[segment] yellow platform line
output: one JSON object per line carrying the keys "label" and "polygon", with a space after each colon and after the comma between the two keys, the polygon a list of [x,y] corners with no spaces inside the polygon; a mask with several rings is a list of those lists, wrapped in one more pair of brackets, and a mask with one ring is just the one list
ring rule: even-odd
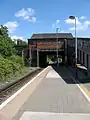
{"label": "yellow platform line", "polygon": [[89,97],[90,97],[90,92],[86,89],[88,88],[86,88],[82,85],[80,85],[80,86]]}

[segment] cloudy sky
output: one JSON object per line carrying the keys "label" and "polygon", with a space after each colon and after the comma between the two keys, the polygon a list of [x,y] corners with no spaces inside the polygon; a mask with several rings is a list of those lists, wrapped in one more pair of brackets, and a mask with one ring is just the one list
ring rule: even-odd
{"label": "cloudy sky", "polygon": [[8,27],[9,29],[9,33],[12,38],[16,38],[25,39],[25,40],[30,37],[33,33],[50,32],[55,32],[57,27],[60,27],[59,32],[72,32],[73,36],[74,34],[74,21],[69,19],[68,20],[69,15],[73,15],[76,16],[77,30],[77,36],[81,36],[86,37],[84,36],[90,37],[90,17],[89,12],[90,4],[90,0],[0,0],[0,24],[2,24]]}

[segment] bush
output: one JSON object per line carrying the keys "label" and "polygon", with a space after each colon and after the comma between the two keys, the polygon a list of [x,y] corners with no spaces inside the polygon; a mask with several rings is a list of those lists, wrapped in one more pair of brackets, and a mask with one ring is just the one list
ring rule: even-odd
{"label": "bush", "polygon": [[[1,25],[0,28],[0,79],[2,80],[6,80],[10,77],[17,72],[21,73],[22,70],[24,66],[24,59],[23,61],[22,57],[18,56],[14,56],[16,55],[16,51],[17,51],[16,47],[19,47],[15,45],[15,44],[9,36],[8,32],[8,28],[5,26]],[[23,47],[22,45],[21,48]],[[19,50],[18,51],[19,53]]]}
{"label": "bush", "polygon": [[24,65],[24,59],[23,61],[22,57],[13,55],[14,56],[9,57],[8,59],[10,60],[15,64],[19,63],[21,66],[22,68]]}
{"label": "bush", "polygon": [[6,59],[1,56],[3,55],[0,55],[0,78],[1,82],[3,80],[8,80],[8,78],[10,78],[13,74],[14,76],[17,72],[20,73],[21,73],[24,66],[24,63],[22,58],[18,56],[12,56]]}
{"label": "bush", "polygon": [[0,76],[1,80],[5,80],[9,78],[13,73],[13,70],[12,65],[10,60],[2,58],[0,58]]}
{"label": "bush", "polygon": [[4,75],[5,73],[4,74],[4,69],[0,67],[0,81],[3,81],[5,77]]}
{"label": "bush", "polygon": [[14,75],[16,72],[20,72],[21,70],[22,69],[20,64],[19,63],[15,63],[12,61],[11,65],[12,63],[13,73]]}

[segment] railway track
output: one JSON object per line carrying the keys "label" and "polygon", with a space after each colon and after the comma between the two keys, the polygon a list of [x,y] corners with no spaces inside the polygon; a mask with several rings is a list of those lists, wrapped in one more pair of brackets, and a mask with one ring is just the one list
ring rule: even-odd
{"label": "railway track", "polygon": [[14,83],[11,84],[7,86],[1,90],[0,91],[0,104],[1,104],[12,95],[24,85],[28,82],[42,70],[41,68],[39,69],[38,69],[30,73],[19,80],[14,82]]}

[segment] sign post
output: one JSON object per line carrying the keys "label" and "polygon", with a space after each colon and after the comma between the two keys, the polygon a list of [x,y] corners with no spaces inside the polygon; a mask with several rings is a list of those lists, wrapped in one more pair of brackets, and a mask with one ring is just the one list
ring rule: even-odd
{"label": "sign post", "polygon": [[31,63],[32,57],[31,48],[29,48],[29,64],[31,68]]}
{"label": "sign post", "polygon": [[57,66],[59,66],[59,62],[58,53],[58,32],[59,28],[57,28],[56,31],[57,39],[56,37],[57,49],[56,47],[57,53]]}
{"label": "sign post", "polygon": [[37,47],[37,67],[39,67],[39,51]]}

